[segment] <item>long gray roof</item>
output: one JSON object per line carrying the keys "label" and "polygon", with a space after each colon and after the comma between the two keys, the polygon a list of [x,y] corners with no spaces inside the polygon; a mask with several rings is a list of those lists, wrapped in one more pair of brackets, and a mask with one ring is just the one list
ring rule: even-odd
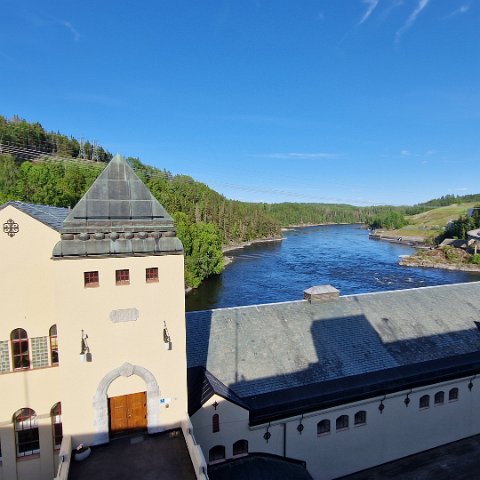
{"label": "long gray roof", "polygon": [[68,208],[49,206],[45,205],[33,204],[17,201],[9,201],[0,207],[2,209],[9,205],[11,205],[55,230],[60,232],[63,226],[63,222],[70,212]]}
{"label": "long gray roof", "polygon": [[187,313],[187,346],[189,367],[203,367],[239,397],[261,408],[268,405],[272,408],[284,398],[299,396],[301,390],[305,403],[311,395],[319,395],[319,384],[323,393],[340,389],[345,393],[352,387],[365,389],[366,380],[374,388],[376,382],[395,381],[398,388],[405,386],[408,378],[439,370],[439,364],[448,358],[445,368],[452,366],[461,359],[480,361],[480,282],[358,295],[342,296],[329,302],[312,304],[302,301]]}

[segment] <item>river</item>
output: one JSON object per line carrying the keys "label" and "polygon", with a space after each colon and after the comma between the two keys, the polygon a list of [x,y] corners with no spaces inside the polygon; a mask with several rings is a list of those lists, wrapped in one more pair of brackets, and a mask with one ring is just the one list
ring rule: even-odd
{"label": "river", "polygon": [[284,240],[254,244],[228,253],[235,260],[227,266],[222,274],[209,279],[185,298],[187,311],[297,300],[302,299],[304,289],[316,285],[329,284],[340,290],[341,295],[410,288],[473,281],[480,281],[480,274],[447,270],[404,267],[398,265],[399,256],[414,253],[414,248],[381,241],[369,240],[367,230],[358,225],[330,225],[294,229],[284,232]]}

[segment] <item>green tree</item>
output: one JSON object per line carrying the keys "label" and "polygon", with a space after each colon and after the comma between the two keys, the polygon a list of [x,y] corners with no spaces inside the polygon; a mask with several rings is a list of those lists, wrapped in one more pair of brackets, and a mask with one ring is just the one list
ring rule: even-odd
{"label": "green tree", "polygon": [[18,175],[18,167],[13,156],[9,155],[0,155],[0,203],[10,200],[15,199],[15,191]]}

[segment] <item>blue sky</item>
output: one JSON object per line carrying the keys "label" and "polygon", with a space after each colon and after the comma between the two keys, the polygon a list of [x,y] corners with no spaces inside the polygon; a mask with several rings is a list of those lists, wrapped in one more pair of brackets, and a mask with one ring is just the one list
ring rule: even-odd
{"label": "blue sky", "polygon": [[480,0],[161,0],[157,1],[65,0],[2,0],[0,40],[0,114],[10,117],[15,114],[53,130],[99,142],[110,151],[138,157],[147,164],[190,175],[231,198],[250,201],[298,201],[337,202],[357,204],[412,204],[446,194],[479,193],[480,123]]}

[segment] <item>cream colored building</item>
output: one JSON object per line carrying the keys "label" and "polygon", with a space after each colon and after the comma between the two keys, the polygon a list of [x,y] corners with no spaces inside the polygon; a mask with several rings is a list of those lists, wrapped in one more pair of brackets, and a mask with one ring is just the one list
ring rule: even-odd
{"label": "cream colored building", "polygon": [[397,291],[343,296],[333,295],[333,287],[316,287],[306,291],[306,300],[187,313],[187,337],[189,388],[189,410],[196,437],[209,463],[213,464],[260,452],[305,462],[307,470],[315,480],[332,479],[372,467],[480,433],[480,328],[480,282]]}
{"label": "cream colored building", "polygon": [[92,445],[108,442],[111,433],[145,428],[151,433],[180,427],[187,417],[183,248],[176,236],[172,219],[122,158],[116,156],[73,210],[9,202],[0,209],[2,269],[0,288],[2,295],[2,316],[0,326],[0,387],[2,394],[0,413],[0,440],[1,450],[0,479],[52,479],[58,471],[58,456],[62,432],[75,447],[81,443]]}

